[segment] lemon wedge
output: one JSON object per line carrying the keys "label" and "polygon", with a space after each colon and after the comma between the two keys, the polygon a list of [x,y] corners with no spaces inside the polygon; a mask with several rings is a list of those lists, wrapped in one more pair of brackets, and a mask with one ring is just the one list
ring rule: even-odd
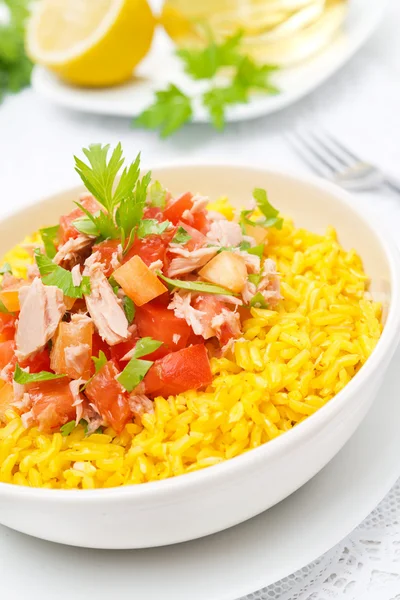
{"label": "lemon wedge", "polygon": [[78,85],[97,87],[122,83],[130,78],[133,70],[150,49],[156,21],[146,0],[41,0],[28,25],[26,45],[28,53],[34,62],[45,66],[66,81]]}

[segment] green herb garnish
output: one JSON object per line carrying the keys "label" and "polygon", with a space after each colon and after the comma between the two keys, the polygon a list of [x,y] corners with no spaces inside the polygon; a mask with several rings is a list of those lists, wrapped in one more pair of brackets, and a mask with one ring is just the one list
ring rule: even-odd
{"label": "green herb garnish", "polygon": [[281,229],[283,224],[283,219],[279,217],[279,211],[272,206],[268,200],[266,190],[259,188],[255,188],[253,191],[253,196],[257,203],[257,205],[260,210],[264,215],[266,219],[261,224],[265,227],[274,227],[277,229]]}
{"label": "green herb garnish", "polygon": [[3,275],[7,273],[12,275],[12,269],[11,265],[7,262],[5,262],[0,268],[0,274]]}
{"label": "green herb garnish", "polygon": [[162,185],[159,181],[155,181],[149,186],[150,201],[152,206],[160,208],[162,211],[166,205],[166,199],[167,191]]}
{"label": "green herb garnish", "polygon": [[260,244],[253,247],[246,249],[246,252],[249,254],[258,256],[261,259],[263,257],[265,245],[264,244]]}
{"label": "green herb garnish", "polygon": [[[136,119],[135,123],[150,129],[160,130],[161,137],[166,137],[172,134],[186,123],[191,121],[193,116],[193,100],[200,101],[210,114],[211,120],[215,128],[222,129],[225,124],[225,113],[228,106],[249,101],[250,93],[255,90],[270,94],[275,94],[279,91],[270,81],[272,73],[278,68],[270,65],[260,65],[244,53],[242,46],[243,33],[239,31],[218,44],[208,31],[208,45],[201,49],[191,48],[181,49],[176,52],[177,56],[182,60],[187,75],[195,80],[206,80],[210,82],[209,87],[195,98],[191,98],[175,85],[171,84],[164,90],[156,91],[154,102]],[[215,81],[221,70],[225,70],[224,75],[225,85],[216,85]],[[225,71],[228,66],[230,71]]]}
{"label": "green herb garnish", "polygon": [[2,301],[0,299],[0,313],[7,314],[12,314],[6,307]]}
{"label": "green herb garnish", "polygon": [[53,260],[57,252],[58,237],[59,231],[59,225],[51,226],[52,227],[43,228],[39,230],[43,243],[46,256]]}
{"label": "green herb garnish", "polygon": [[179,226],[172,241],[172,243],[179,244],[186,244],[193,237],[181,226]]}
{"label": "green herb garnish", "polygon": [[14,374],[14,381],[20,384],[27,384],[37,382],[42,382],[67,377],[63,374],[56,374],[44,371],[37,373],[28,373],[24,371],[20,368],[19,364],[17,362]]}
{"label": "green herb garnish", "polygon": [[252,307],[268,308],[268,304],[263,296],[261,292],[257,292],[250,301],[249,305]]}
{"label": "green herb garnish", "polygon": [[176,279],[172,279],[165,276],[158,270],[157,275],[169,285],[171,289],[176,288],[183,289],[191,291],[211,294],[224,295],[228,295],[237,296],[234,293],[218,285],[205,282],[201,281],[185,281]]}
{"label": "green herb garnish", "polygon": [[129,325],[131,325],[134,319],[136,311],[136,308],[133,301],[128,296],[124,296],[123,301],[123,307],[125,314],[126,317],[128,321]]}
{"label": "green herb garnish", "polygon": [[179,129],[187,122],[191,120],[193,113],[191,102],[191,98],[182,92],[178,87],[170,83],[167,89],[155,92],[155,102],[142,112],[134,122],[137,124],[149,129],[159,129],[161,133],[161,137],[166,138]]}
{"label": "green herb garnish", "polygon": [[92,358],[95,368],[95,373],[96,375],[107,362],[107,358],[103,351],[100,350],[99,355],[98,357],[92,356]]}
{"label": "green herb garnish", "polygon": [[130,392],[141,382],[153,363],[152,361],[144,360],[139,360],[143,356],[149,355],[160,347],[163,343],[148,337],[146,337],[139,340],[135,346],[133,356],[122,372],[117,378],[123,388]]}
{"label": "green herb garnish", "polygon": [[248,280],[252,283],[253,283],[257,288],[262,278],[262,275],[260,274],[252,274],[248,275]]}
{"label": "green herb garnish", "polygon": [[75,428],[76,427],[76,423],[75,420],[72,420],[63,425],[60,429],[60,432],[63,437],[70,435]]}
{"label": "green herb garnish", "polygon": [[137,231],[137,236],[140,238],[150,235],[160,235],[164,232],[170,227],[171,223],[170,221],[164,221],[160,223],[157,219],[143,219],[139,224]]}
{"label": "green herb garnish", "polygon": [[35,249],[34,253],[37,266],[42,277],[43,284],[56,286],[62,290],[65,296],[73,298],[81,298],[85,295],[90,294],[90,277],[84,276],[79,286],[74,286],[71,272],[53,263],[51,259],[41,253],[39,249]]}
{"label": "green herb garnish", "polygon": [[0,0],[0,8],[5,7],[8,14],[8,20],[0,25],[0,102],[7,93],[17,93],[25,87],[29,85],[31,76],[32,64],[26,55],[25,50],[25,27],[26,21],[29,15],[29,0]]}
{"label": "green herb garnish", "polygon": [[258,225],[266,228],[273,227],[277,229],[281,229],[283,224],[283,219],[279,215],[279,211],[272,206],[268,200],[266,191],[261,188],[255,188],[253,191],[253,196],[256,201],[257,206],[264,216],[264,218],[251,219],[254,213],[254,210],[244,210],[240,212],[239,222],[244,233],[246,232],[245,225],[255,226]]}

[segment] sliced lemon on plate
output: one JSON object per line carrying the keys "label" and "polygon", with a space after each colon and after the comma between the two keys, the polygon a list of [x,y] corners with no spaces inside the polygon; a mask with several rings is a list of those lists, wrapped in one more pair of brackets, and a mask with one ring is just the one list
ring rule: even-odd
{"label": "sliced lemon on plate", "polygon": [[135,67],[149,51],[153,36],[156,21],[146,0],[42,0],[37,6],[28,26],[27,35],[27,51],[34,62],[45,66],[70,83],[86,86],[104,86],[117,84],[129,80]]}

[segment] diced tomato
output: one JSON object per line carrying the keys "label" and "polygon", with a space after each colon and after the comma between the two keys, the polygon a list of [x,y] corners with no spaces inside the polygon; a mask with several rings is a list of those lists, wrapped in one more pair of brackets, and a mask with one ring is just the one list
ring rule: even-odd
{"label": "diced tomato", "polygon": [[178,229],[180,227],[184,228],[187,233],[192,237],[184,246],[187,250],[192,251],[199,248],[205,246],[207,242],[207,238],[199,231],[195,228],[180,220],[177,225]]}
{"label": "diced tomato", "polygon": [[209,385],[212,380],[212,374],[206,348],[203,344],[199,344],[178,351],[170,354],[156,361],[145,376],[144,380],[145,390],[147,395],[155,396],[158,394],[165,396],[179,394],[191,389],[197,389]]}
{"label": "diced tomato", "polygon": [[99,334],[95,331],[93,334],[92,343],[92,356],[99,357],[100,351],[104,353],[108,360],[112,357],[111,356],[110,348],[107,343],[103,340],[102,339]]}
{"label": "diced tomato", "polygon": [[15,334],[15,326],[17,318],[16,316],[10,314],[0,313],[0,341],[14,340]]}
{"label": "diced tomato", "polygon": [[93,247],[93,252],[100,252],[100,257],[99,262],[104,265],[104,273],[106,277],[110,277],[110,276],[115,269],[111,264],[112,259],[115,252],[118,252],[119,240],[106,240],[98,244]]}
{"label": "diced tomato", "polygon": [[164,215],[162,211],[159,207],[149,207],[145,209],[143,216],[144,219],[154,219],[158,221],[159,222],[166,220]]}
{"label": "diced tomato", "polygon": [[210,294],[211,295],[200,295],[196,296],[193,300],[193,305],[197,310],[202,311],[205,315],[204,321],[211,324],[213,318],[221,313],[223,308],[226,308],[226,304],[222,301],[214,296]]}
{"label": "diced tomato", "polygon": [[0,343],[0,371],[7,365],[8,365],[15,355],[15,341],[11,340]]}
{"label": "diced tomato", "polygon": [[207,218],[207,214],[205,210],[200,210],[202,211],[197,212],[192,215],[192,219],[190,222],[191,225],[198,230],[204,234],[208,232],[210,227],[209,226],[209,222]]}
{"label": "diced tomato", "polygon": [[164,219],[170,221],[174,224],[177,224],[182,218],[183,213],[187,210],[191,209],[193,205],[192,199],[194,195],[188,191],[177,198],[170,201],[167,206],[164,210]]}
{"label": "diced tomato", "polygon": [[[138,337],[133,337],[126,341],[116,345],[111,348],[111,356],[115,363],[121,367],[121,369],[125,367],[129,359],[122,360],[128,352],[130,352],[136,345],[140,338]],[[146,360],[154,361],[168,353],[168,351],[162,350],[162,347],[150,354],[141,357]]]}
{"label": "diced tomato", "polygon": [[166,249],[172,238],[172,232],[166,232],[161,235],[150,235],[143,238],[142,239],[136,238],[128,253],[123,257],[123,263],[128,262],[133,256],[138,255],[148,267],[154,262],[158,260],[165,261]]}
{"label": "diced tomato", "polygon": [[61,378],[56,380],[34,383],[27,386],[33,404],[32,409],[32,414],[40,430],[47,433],[51,433],[59,428],[66,423],[74,419],[76,415],[76,409],[73,405],[74,399],[69,386],[70,379],[66,378]]}
{"label": "diced tomato", "polygon": [[[158,359],[169,353],[185,348],[189,338],[193,332],[191,328],[184,319],[176,317],[173,311],[155,301],[146,304],[141,307],[137,307],[135,322],[137,326],[140,337],[150,337],[164,343],[152,356],[156,354]],[[174,340],[174,336],[179,336],[179,339]]]}
{"label": "diced tomato", "polygon": [[32,373],[38,373],[42,371],[51,371],[50,364],[50,354],[48,349],[46,347],[31,357],[23,361],[20,361],[20,366],[23,368],[29,367],[29,371]]}
{"label": "diced tomato", "polygon": [[104,365],[87,386],[85,391],[86,395],[95,406],[102,417],[117,433],[121,433],[128,421],[132,419],[132,413],[129,406],[127,395],[122,388],[116,379],[119,372],[114,363],[110,361]]}
{"label": "diced tomato", "polygon": [[[232,310],[232,308],[226,303],[212,295],[199,295],[193,300],[193,305],[196,309],[205,313],[205,322],[210,323],[214,317],[220,314],[223,309]],[[217,333],[217,336],[220,343],[223,347],[231,338],[237,338],[240,333],[237,327],[235,330],[228,322],[224,322]]]}
{"label": "diced tomato", "polygon": [[169,220],[176,225],[180,221],[182,221],[193,227],[203,233],[207,233],[209,226],[206,210],[201,210],[191,215],[189,219],[185,218],[184,215],[185,211],[190,211],[193,205],[193,194],[189,192],[183,194],[175,200],[171,200],[164,211],[164,218]]}
{"label": "diced tomato", "polygon": [[[60,218],[59,241],[60,245],[64,244],[68,239],[77,237],[80,235],[78,231],[72,224],[77,219],[84,216],[84,212],[77,208],[67,215],[65,215]],[[91,213],[94,214],[100,210],[100,207],[96,200],[91,196],[86,196],[81,202],[82,206]]]}

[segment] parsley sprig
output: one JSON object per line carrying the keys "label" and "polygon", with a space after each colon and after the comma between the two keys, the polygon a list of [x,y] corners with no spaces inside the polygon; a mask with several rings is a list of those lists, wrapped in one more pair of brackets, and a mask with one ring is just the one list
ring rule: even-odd
{"label": "parsley sprig", "polygon": [[146,356],[158,349],[162,344],[162,342],[155,340],[150,337],[144,337],[137,342],[134,351],[133,356],[122,372],[117,378],[122,387],[129,392],[132,392],[135,387],[141,382],[148,371],[153,364],[153,362],[148,360],[142,360],[141,357]]}
{"label": "parsley sprig", "polygon": [[[279,90],[271,81],[271,75],[276,71],[277,67],[270,65],[260,65],[243,52],[241,45],[243,33],[239,31],[235,34],[226,38],[223,42],[219,43],[209,34],[209,43],[205,48],[199,49],[191,48],[178,50],[176,54],[182,60],[186,74],[194,80],[206,80],[210,82],[208,89],[201,94],[200,99],[204,107],[208,110],[212,123],[216,129],[224,129],[226,109],[230,105],[248,102],[252,92],[257,91],[269,94],[278,94]],[[156,91],[154,103],[141,113],[134,123],[149,129],[159,130],[162,138],[168,137],[193,118],[193,99],[171,82],[166,89]],[[226,85],[218,85],[215,80],[222,72],[226,81]]]}
{"label": "parsley sprig", "polygon": [[0,11],[5,5],[8,15],[8,17],[5,23],[0,24],[0,102],[7,93],[17,93],[29,84],[32,70],[32,64],[26,55],[24,47],[25,28],[25,24],[29,14],[28,8],[31,0],[0,0]]}
{"label": "parsley sprig", "polygon": [[121,143],[117,144],[109,157],[110,145],[93,144],[83,150],[87,163],[75,156],[75,169],[80,176],[85,186],[93,195],[102,206],[102,210],[93,215],[80,204],[76,203],[86,216],[81,217],[74,221],[74,227],[83,234],[95,236],[97,242],[107,239],[120,239],[123,246],[127,240],[132,241],[132,235],[138,227],[143,227],[143,215],[149,186],[151,182],[151,172],[148,172],[140,179],[140,152],[130,165],[124,167],[124,158]]}
{"label": "parsley sprig", "polygon": [[[254,213],[253,209],[244,210],[240,212],[239,222],[244,232],[245,232],[245,225],[249,225],[253,226],[258,225],[268,228],[273,227],[279,230],[282,228],[283,220],[279,215],[279,211],[272,206],[268,199],[266,190],[261,188],[255,188],[253,191],[253,197],[255,200],[258,208],[263,215],[261,218],[252,218]],[[253,251],[247,250],[249,252],[254,254],[255,247]]]}

